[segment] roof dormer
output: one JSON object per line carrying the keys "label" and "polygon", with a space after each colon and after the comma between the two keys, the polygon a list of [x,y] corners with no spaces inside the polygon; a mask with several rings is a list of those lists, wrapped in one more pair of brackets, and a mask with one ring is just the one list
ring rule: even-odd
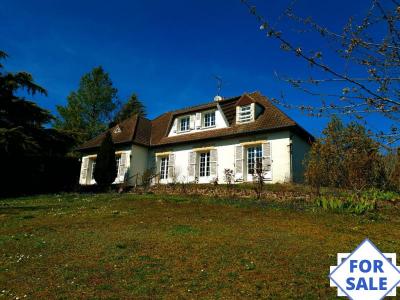
{"label": "roof dormer", "polygon": [[254,121],[256,117],[256,104],[254,100],[249,96],[245,94],[237,101],[236,106],[236,123],[239,124],[248,123]]}

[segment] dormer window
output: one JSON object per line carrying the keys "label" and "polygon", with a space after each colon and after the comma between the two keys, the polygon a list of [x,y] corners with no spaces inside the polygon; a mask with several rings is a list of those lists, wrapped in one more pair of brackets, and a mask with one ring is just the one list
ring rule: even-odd
{"label": "dormer window", "polygon": [[208,112],[204,113],[203,122],[203,126],[204,128],[213,127],[215,126],[215,111],[211,111],[213,112]]}
{"label": "dormer window", "polygon": [[249,122],[253,120],[253,116],[252,105],[250,104],[248,105],[240,106],[238,112],[238,119],[237,119],[239,123],[244,123]]}
{"label": "dormer window", "polygon": [[188,116],[186,116],[179,119],[179,130],[180,132],[189,131],[190,127],[190,117]]}

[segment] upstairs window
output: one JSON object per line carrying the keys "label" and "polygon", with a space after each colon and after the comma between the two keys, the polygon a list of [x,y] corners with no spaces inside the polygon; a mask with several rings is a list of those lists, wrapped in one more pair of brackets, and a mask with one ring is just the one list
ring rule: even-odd
{"label": "upstairs window", "polygon": [[167,179],[168,177],[168,169],[169,157],[163,157],[161,158],[160,173],[160,179]]}
{"label": "upstairs window", "polygon": [[239,114],[238,121],[241,123],[249,122],[252,121],[253,117],[251,105],[247,105],[243,106],[240,106],[239,109]]}
{"label": "upstairs window", "polygon": [[208,112],[204,114],[204,119],[203,123],[205,128],[210,127],[216,126],[215,125],[215,111],[211,112]]}
{"label": "upstairs window", "polygon": [[180,118],[179,123],[179,131],[183,132],[184,131],[189,131],[190,127],[190,117],[188,116],[186,117],[184,117]]}

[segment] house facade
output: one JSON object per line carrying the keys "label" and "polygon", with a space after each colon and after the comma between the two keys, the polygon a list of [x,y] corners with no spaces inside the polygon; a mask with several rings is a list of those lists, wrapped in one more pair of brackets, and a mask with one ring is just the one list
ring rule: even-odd
{"label": "house facade", "polygon": [[[204,104],[165,113],[152,120],[143,117],[133,116],[110,129],[116,150],[118,173],[115,183],[126,182],[131,185],[141,184],[143,176],[154,174],[153,182],[162,184],[182,182],[187,183],[226,183],[227,179],[226,173],[228,169],[233,182],[250,182],[262,174],[265,182],[275,183],[280,182],[301,182],[303,178],[303,160],[315,138],[275,106],[264,96],[257,92],[226,99],[217,96],[214,101]],[[80,184],[85,185],[95,184],[93,173],[96,162],[96,154],[105,134],[104,133],[82,145],[78,149],[82,154]]]}

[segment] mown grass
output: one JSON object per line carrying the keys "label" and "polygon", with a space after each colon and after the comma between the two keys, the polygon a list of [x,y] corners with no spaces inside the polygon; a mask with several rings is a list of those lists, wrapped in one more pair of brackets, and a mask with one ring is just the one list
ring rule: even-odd
{"label": "mown grass", "polygon": [[212,299],[251,298],[334,299],[336,290],[330,288],[327,276],[330,265],[336,264],[336,252],[350,252],[367,236],[384,252],[400,252],[400,219],[398,208],[386,209],[376,213],[359,216],[326,212],[301,202],[293,203],[275,203],[271,201],[263,201],[204,198],[188,198],[176,196],[99,194],[89,195],[66,194],[0,200],[0,298],[52,299],[82,299],[199,298]]}

